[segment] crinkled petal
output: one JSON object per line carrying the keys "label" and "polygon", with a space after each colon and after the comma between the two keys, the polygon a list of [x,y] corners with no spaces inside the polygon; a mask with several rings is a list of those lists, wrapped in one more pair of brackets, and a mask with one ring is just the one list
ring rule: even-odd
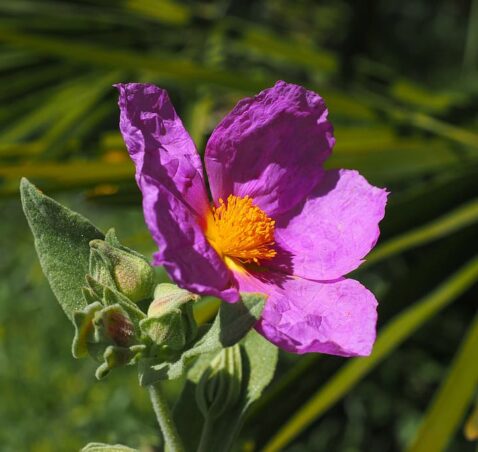
{"label": "crinkled petal", "polygon": [[136,179],[144,195],[149,189],[145,176],[155,184],[161,184],[180,199],[184,200],[191,208],[201,215],[208,209],[208,203],[203,176],[203,171],[200,157],[190,136],[177,115],[166,91],[153,85],[136,83],[116,85],[120,93],[119,104],[121,113],[120,120],[120,128],[129,153],[136,166]]}
{"label": "crinkled petal", "polygon": [[216,204],[219,198],[226,199],[230,193],[239,196],[251,196],[256,204],[271,216],[287,211],[305,198],[317,184],[323,175],[322,164],[330,154],[335,141],[331,124],[327,119],[327,109],[324,102],[320,96],[300,86],[278,81],[274,87],[265,90],[254,97],[241,100],[216,128],[210,138],[206,148],[205,163],[213,198]]}
{"label": "crinkled petal", "polygon": [[181,200],[171,193],[163,186],[148,180],[148,176],[145,176],[146,182],[150,184],[150,188],[143,197],[143,205],[147,224],[149,225],[151,233],[159,248],[154,257],[154,264],[164,266],[173,281],[181,287],[196,293],[215,296],[229,302],[235,302],[240,298],[237,289],[233,287],[232,275],[222,260],[207,241],[195,213]]}
{"label": "crinkled petal", "polygon": [[377,303],[374,295],[357,281],[350,279],[344,279],[328,282],[317,282],[299,278],[286,278],[278,281],[276,276],[263,274],[254,276],[241,274],[236,275],[241,291],[257,291],[266,293],[268,296],[264,310],[256,328],[267,339],[286,351],[301,354],[309,352],[317,352],[347,357],[358,356],[368,356],[371,352],[376,337]]}
{"label": "crinkled petal", "polygon": [[184,128],[171,103],[166,91],[152,85],[132,83],[116,85],[120,92],[119,105],[121,110],[120,127],[129,153],[136,167],[136,180],[142,192],[144,216],[149,229],[159,248],[159,252],[155,254],[154,264],[164,266],[173,280],[180,286],[197,293],[217,296],[227,301],[236,301],[238,297],[237,289],[231,288],[231,273],[206,239],[200,224],[209,207],[202,172],[201,160],[189,135]]}
{"label": "crinkled petal", "polygon": [[357,171],[347,170],[331,170],[326,172],[324,178],[304,202],[292,210],[276,218],[275,238],[278,252],[277,257],[267,265],[293,275],[316,280],[331,280],[336,279],[357,268],[376,243],[380,232],[378,225],[383,217],[388,194],[386,190],[372,186]]}

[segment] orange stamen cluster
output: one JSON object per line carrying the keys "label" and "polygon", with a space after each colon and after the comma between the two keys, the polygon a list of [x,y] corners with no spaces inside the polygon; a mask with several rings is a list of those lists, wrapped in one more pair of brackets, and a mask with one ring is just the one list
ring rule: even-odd
{"label": "orange stamen cluster", "polygon": [[274,230],[275,222],[261,209],[253,204],[252,200],[249,196],[239,197],[230,194],[225,203],[221,198],[218,207],[213,207],[206,221],[206,236],[211,244],[221,256],[235,259],[243,263],[251,263],[260,264],[261,260],[272,259],[277,253],[272,247],[274,243]]}

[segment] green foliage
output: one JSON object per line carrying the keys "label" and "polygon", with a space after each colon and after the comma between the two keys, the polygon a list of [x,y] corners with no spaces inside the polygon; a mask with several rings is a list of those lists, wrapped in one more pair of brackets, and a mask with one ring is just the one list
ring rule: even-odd
{"label": "green foliage", "polygon": [[[2,275],[0,281],[0,421],[3,426],[0,430],[1,450],[7,452],[30,450],[35,452],[64,451],[76,451],[92,440],[113,444],[122,443],[138,448],[157,443],[157,428],[147,393],[138,384],[137,370],[132,367],[111,374],[105,382],[97,383],[94,374],[97,364],[91,359],[79,361],[72,358],[69,346],[73,335],[73,328],[53,295],[40,266],[35,250],[32,236],[19,203],[19,199],[2,203],[2,211],[9,219],[3,223],[0,239],[0,266]],[[122,213],[118,229],[129,245],[136,247],[145,229],[142,213],[129,209]],[[115,213],[92,208],[77,198],[63,196],[61,200],[91,218],[104,230],[115,221]],[[141,239],[140,251],[147,251],[150,246],[145,239]],[[167,393],[171,398],[177,389],[170,386]]]}
{"label": "green foliage", "polygon": [[428,224],[412,229],[401,235],[387,241],[378,246],[367,258],[365,265],[374,264],[392,256],[403,252],[409,249],[419,246],[446,236],[456,231],[478,222],[478,200],[474,199],[448,213]]}
{"label": "green foliage", "polygon": [[82,293],[82,288],[89,266],[89,241],[96,239],[100,239],[104,237],[100,231],[82,216],[62,206],[50,198],[44,195],[26,179],[22,179],[21,190],[23,208],[35,240],[35,246],[44,272],[56,297],[60,303],[67,316],[72,320],[74,312],[80,310],[86,306]]}
{"label": "green foliage", "polygon": [[[179,431],[185,441],[186,450],[193,452],[200,442],[199,450],[215,452],[227,451],[234,445],[249,408],[259,398],[274,376],[278,355],[278,349],[263,338],[258,333],[251,331],[240,343],[240,348],[235,350],[233,361],[240,359],[240,364],[234,364],[242,369],[238,380],[238,372],[231,371],[220,374],[224,394],[218,396],[217,404],[211,413],[194,405],[191,401],[198,397],[204,397],[202,392],[208,390],[204,381],[207,376],[207,369],[212,367],[217,372],[218,365],[214,360],[218,358],[217,353],[201,356],[190,370],[183,391],[174,411],[174,415]],[[238,384],[240,389],[239,394],[236,393]]]}
{"label": "green foliage", "polygon": [[158,357],[153,354],[153,356],[146,356],[139,362],[140,384],[146,386],[163,379],[175,379],[183,375],[187,368],[199,355],[216,352],[223,348],[234,345],[244,337],[258,320],[264,306],[265,299],[264,295],[243,293],[241,297],[241,301],[233,304],[222,303],[218,313],[212,325],[203,329],[198,340],[189,348],[178,356],[173,355],[171,360],[157,363]]}
{"label": "green foliage", "polygon": [[[278,355],[275,346],[272,354],[262,354],[262,361],[251,357],[244,389],[241,349],[238,343],[251,329],[260,317],[266,297],[260,294],[242,294],[239,302],[231,305],[223,304],[216,316],[216,321],[209,327],[204,325],[197,343],[192,343],[198,332],[191,304],[199,297],[171,284],[159,284],[153,292],[154,276],[152,268],[142,255],[121,245],[114,230],[109,230],[103,240],[97,239],[88,240],[88,234],[93,226],[83,218],[43,195],[24,178],[21,189],[24,210],[36,239],[42,244],[36,247],[40,257],[48,263],[55,257],[57,261],[62,261],[64,253],[69,260],[77,247],[84,251],[86,239],[89,245],[89,269],[80,266],[75,276],[88,284],[80,289],[87,306],[82,309],[67,305],[71,310],[75,331],[72,348],[73,356],[77,358],[89,355],[101,363],[94,375],[101,381],[115,368],[139,363],[140,383],[149,387],[154,409],[163,434],[166,448],[183,449],[161,388],[153,384],[162,379],[174,379],[186,374],[190,361],[204,354],[219,353],[204,371],[196,390],[196,399],[199,409],[206,419],[204,431],[200,440],[199,450],[228,450],[232,445],[232,440],[237,434],[242,416],[240,412],[231,418],[228,424],[230,432],[216,444],[218,435],[212,435],[211,424],[229,409],[236,408],[244,390],[244,409],[273,377],[266,377],[270,365],[275,370]],[[59,247],[52,237],[52,221],[47,216],[50,205],[55,207],[55,226],[64,228],[80,226],[80,240],[71,240]],[[64,287],[72,283],[71,272],[62,273],[58,268],[53,278],[49,272],[44,272],[53,282],[64,279]],[[121,450],[124,446],[110,446],[98,443],[91,443],[82,450]],[[133,302],[149,301],[148,318]],[[263,372],[250,366],[255,361],[264,364],[266,378],[262,378]],[[71,237],[71,233],[63,232],[64,236]],[[62,291],[58,301],[63,302]],[[262,348],[255,347],[254,354]]]}
{"label": "green foliage", "polygon": [[[356,276],[375,292],[380,302],[379,321],[384,324],[427,295],[476,254],[477,143],[476,24],[478,2],[394,2],[331,2],[268,0],[218,2],[158,0],[113,1],[65,0],[18,0],[0,3],[0,197],[17,196],[20,177],[26,176],[48,193],[58,192],[67,205],[77,206],[105,230],[114,223],[126,243],[149,257],[155,248],[144,225],[132,166],[118,132],[118,115],[113,82],[126,81],[154,82],[168,89],[200,152],[216,124],[241,96],[253,94],[280,78],[316,89],[326,100],[338,142],[328,167],[356,168],[373,183],[387,187],[392,193],[378,248]],[[43,277],[16,200],[2,199],[2,233],[0,237],[0,414],[2,451],[78,450],[92,438],[111,444],[124,443],[145,450],[157,436],[149,404],[132,367],[111,375],[104,383],[94,384],[94,362],[72,360],[66,345],[71,339],[71,327],[55,304]],[[361,383],[345,388],[339,403],[324,405],[323,414],[289,445],[286,452],[403,450],[416,435],[420,420],[444,376],[476,307],[476,290],[470,289],[440,314],[423,323],[400,347],[391,349]],[[342,361],[332,357],[297,357],[281,353],[276,381],[250,414],[237,444],[259,451],[338,371]],[[87,286],[82,278],[78,287],[82,307],[105,297],[134,317],[134,307],[114,291]],[[194,309],[199,324],[213,317],[218,300],[202,300]],[[471,452],[476,446],[465,441],[459,425],[448,446],[449,452]],[[173,400],[182,386],[180,379],[167,383],[166,390]],[[158,281],[167,282],[164,270],[156,270]],[[469,374],[472,364],[469,360],[461,374]]]}

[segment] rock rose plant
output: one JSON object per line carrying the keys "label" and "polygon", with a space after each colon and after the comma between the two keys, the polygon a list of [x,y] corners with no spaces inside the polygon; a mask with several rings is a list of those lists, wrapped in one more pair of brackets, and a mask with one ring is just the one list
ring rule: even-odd
{"label": "rock rose plant", "polygon": [[[227,452],[235,445],[245,414],[273,378],[279,348],[297,354],[316,352],[348,357],[370,355],[376,336],[377,302],[371,291],[346,275],[358,267],[376,243],[387,200],[387,191],[370,185],[356,170],[323,168],[335,142],[325,103],[318,94],[296,85],[280,82],[254,97],[242,99],[212,132],[204,153],[204,163],[164,89],[152,85],[135,83],[119,84],[120,129],[136,169],[136,180],[142,193],[145,221],[158,247],[151,266],[148,258],[121,244],[113,228],[104,233],[85,218],[49,198],[24,179],[21,184],[22,205],[33,234],[40,263],[54,293],[75,329],[72,351],[76,358],[89,356],[98,362],[96,377],[103,380],[112,371],[126,365],[137,365],[140,384],[148,389],[161,431],[165,451]],[[163,381],[185,377],[183,391],[172,411],[162,389]],[[203,296],[212,296],[224,301],[210,323],[198,322]],[[90,443],[82,451],[135,451],[128,446]],[[159,280],[153,266],[164,266],[174,284]]]}

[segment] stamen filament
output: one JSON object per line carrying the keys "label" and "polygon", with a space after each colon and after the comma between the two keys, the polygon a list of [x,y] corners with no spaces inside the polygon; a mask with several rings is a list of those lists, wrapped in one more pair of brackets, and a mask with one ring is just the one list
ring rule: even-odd
{"label": "stamen filament", "polygon": [[273,247],[275,221],[270,218],[264,211],[255,205],[249,196],[239,197],[230,194],[226,202],[220,198],[218,207],[213,207],[206,220],[206,235],[211,244],[222,257],[229,257],[244,263],[253,263],[260,265],[261,261],[271,259],[277,254]]}

